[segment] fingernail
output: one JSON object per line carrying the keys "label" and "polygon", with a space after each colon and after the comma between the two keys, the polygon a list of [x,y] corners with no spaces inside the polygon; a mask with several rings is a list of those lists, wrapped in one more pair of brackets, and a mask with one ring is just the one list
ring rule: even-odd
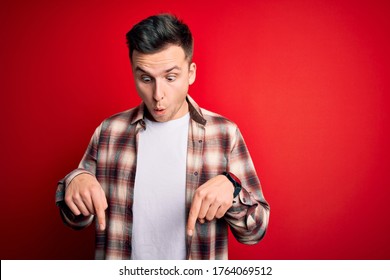
{"label": "fingernail", "polygon": [[187,233],[190,237],[191,236],[193,235],[193,231],[192,230],[188,230]]}
{"label": "fingernail", "polygon": [[104,231],[105,227],[104,224],[100,224],[100,230],[103,231]]}

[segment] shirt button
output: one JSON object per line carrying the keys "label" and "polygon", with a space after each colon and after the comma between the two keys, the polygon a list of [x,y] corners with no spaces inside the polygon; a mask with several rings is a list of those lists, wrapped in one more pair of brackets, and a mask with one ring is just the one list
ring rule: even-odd
{"label": "shirt button", "polygon": [[199,144],[200,143],[204,142],[202,140],[198,140]]}
{"label": "shirt button", "polygon": [[195,176],[198,176],[198,172],[196,170],[194,173]]}

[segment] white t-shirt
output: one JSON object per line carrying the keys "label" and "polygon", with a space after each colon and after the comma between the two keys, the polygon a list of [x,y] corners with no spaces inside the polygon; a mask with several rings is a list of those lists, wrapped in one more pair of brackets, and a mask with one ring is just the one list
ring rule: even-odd
{"label": "white t-shirt", "polygon": [[132,249],[132,259],[186,259],[185,228],[186,228],[185,205],[186,171],[187,148],[189,121],[189,112],[181,118],[161,123],[145,119],[146,129],[140,132],[138,144],[136,173],[134,189],[133,210]]}

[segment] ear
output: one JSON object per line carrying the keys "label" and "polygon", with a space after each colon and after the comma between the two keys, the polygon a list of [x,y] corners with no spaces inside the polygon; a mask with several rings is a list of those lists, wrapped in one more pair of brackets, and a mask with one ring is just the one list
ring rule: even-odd
{"label": "ear", "polygon": [[192,62],[189,67],[189,85],[191,85],[195,82],[196,76],[196,64],[193,62]]}

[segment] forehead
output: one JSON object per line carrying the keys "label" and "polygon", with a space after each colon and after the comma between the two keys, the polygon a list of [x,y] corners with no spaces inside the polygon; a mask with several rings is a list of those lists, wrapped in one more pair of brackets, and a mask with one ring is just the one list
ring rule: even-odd
{"label": "forehead", "polygon": [[138,67],[147,68],[154,68],[174,66],[178,66],[183,64],[187,62],[186,60],[185,53],[182,47],[175,45],[168,45],[168,46],[159,51],[155,53],[149,54],[141,53],[135,50],[132,55],[132,65],[133,69]]}

